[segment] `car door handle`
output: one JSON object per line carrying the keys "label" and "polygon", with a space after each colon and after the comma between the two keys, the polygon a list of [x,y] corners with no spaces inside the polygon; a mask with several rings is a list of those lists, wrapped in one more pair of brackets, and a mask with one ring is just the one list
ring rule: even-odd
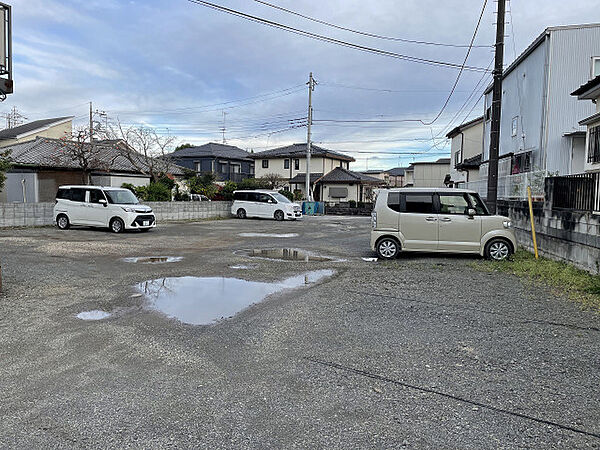
{"label": "car door handle", "polygon": [[433,222],[437,220],[435,217],[428,217],[424,220],[431,222]]}
{"label": "car door handle", "polygon": [[451,219],[450,218],[444,217],[445,218],[441,218],[440,221],[445,222],[451,222]]}

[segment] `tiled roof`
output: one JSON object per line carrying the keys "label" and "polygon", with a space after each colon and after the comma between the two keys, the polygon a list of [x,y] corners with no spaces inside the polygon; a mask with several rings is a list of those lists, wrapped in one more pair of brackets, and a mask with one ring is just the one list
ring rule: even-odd
{"label": "tiled roof", "polygon": [[208,143],[201,146],[192,147],[179,149],[166,156],[175,159],[179,158],[202,157],[212,157],[244,160],[249,159],[250,153],[238,147],[224,144],[214,143]]}
{"label": "tiled roof", "polygon": [[460,169],[471,169],[478,168],[481,164],[482,156],[483,155],[479,154],[478,155],[465,159],[462,163],[456,164],[455,168]]}
{"label": "tiled roof", "polygon": [[366,175],[358,172],[354,172],[340,167],[337,167],[322,177],[317,181],[320,183],[375,183],[382,184],[383,180]]}
{"label": "tiled roof", "polygon": [[[10,158],[15,166],[30,166],[48,168],[79,169],[80,165],[65,150],[66,141],[55,139],[38,137],[33,140],[4,147],[3,150],[11,150]],[[100,143],[94,143],[94,150],[90,152],[93,170],[134,173],[142,173],[138,168],[146,165],[145,159],[140,155],[129,149],[129,157],[125,156],[122,151],[113,146]],[[175,165],[166,166],[162,161],[155,159],[156,168],[165,165],[162,169],[174,175],[183,175],[184,169]],[[87,148],[92,144],[86,143]]]}
{"label": "tiled roof", "polygon": [[[298,174],[289,180],[289,184],[290,183],[298,184],[305,183],[306,178],[306,174],[304,173],[298,173]],[[315,183],[316,181],[317,180],[323,176],[323,173],[311,173],[310,176],[310,183]]]}
{"label": "tiled roof", "polygon": [[408,168],[402,167],[396,167],[398,168],[393,168],[386,171],[390,176],[404,176],[405,174],[405,170]]}
{"label": "tiled roof", "polygon": [[[306,157],[307,145],[306,143],[300,143],[265,151],[252,154],[249,156],[254,159],[268,159],[286,157]],[[351,162],[356,160],[348,155],[331,150],[323,148],[313,144],[311,147],[311,156],[325,156],[340,160],[348,161]]]}
{"label": "tiled roof", "polygon": [[22,125],[12,128],[5,129],[0,131],[0,139],[4,140],[17,138],[18,136],[36,131],[53,125],[60,122],[68,120],[73,118],[73,116],[67,116],[61,117],[38,120]]}

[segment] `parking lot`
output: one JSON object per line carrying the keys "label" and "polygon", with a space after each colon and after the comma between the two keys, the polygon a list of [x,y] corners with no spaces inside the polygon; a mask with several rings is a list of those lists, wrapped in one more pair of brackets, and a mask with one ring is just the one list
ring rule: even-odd
{"label": "parking lot", "polygon": [[[600,317],[539,285],[525,284],[511,275],[476,270],[479,258],[442,255],[404,255],[392,262],[362,260],[375,256],[369,249],[369,218],[325,216],[284,223],[265,220],[227,220],[163,224],[148,233],[112,234],[102,230],[41,228],[0,230],[0,259],[3,275],[3,291],[0,295],[0,448],[156,447],[347,448],[434,448],[600,447],[600,357]],[[261,289],[271,295],[230,317],[207,325],[193,325],[192,315],[213,292],[221,293],[215,301],[227,304],[249,298]],[[192,277],[186,308],[165,314],[153,309],[149,295],[152,285],[171,292],[169,280]],[[98,310],[111,314],[100,320],[81,320],[77,314]],[[229,277],[257,283],[230,284]]]}

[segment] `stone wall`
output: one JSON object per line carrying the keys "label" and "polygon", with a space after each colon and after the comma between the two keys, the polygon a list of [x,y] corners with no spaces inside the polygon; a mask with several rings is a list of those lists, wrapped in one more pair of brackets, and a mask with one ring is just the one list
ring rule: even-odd
{"label": "stone wall", "polygon": [[[540,255],[556,260],[567,261],[580,268],[596,274],[600,273],[600,215],[582,212],[552,209],[550,202],[534,202],[534,220],[538,249]],[[510,217],[513,223],[519,244],[528,250],[533,252],[533,248],[528,203],[524,201],[498,201],[498,214]]]}
{"label": "stone wall", "polygon": [[[230,211],[231,203],[216,201],[214,202],[150,202],[144,203],[152,208],[159,224],[163,221],[192,220],[224,217],[226,218],[231,217]],[[0,203],[0,228],[5,227],[39,226],[50,225],[54,224],[53,211],[54,203]]]}

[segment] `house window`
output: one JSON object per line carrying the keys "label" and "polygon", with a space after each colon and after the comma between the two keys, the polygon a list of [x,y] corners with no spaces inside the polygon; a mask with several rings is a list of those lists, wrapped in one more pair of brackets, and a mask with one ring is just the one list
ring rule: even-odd
{"label": "house window", "polygon": [[511,131],[511,135],[512,137],[516,137],[517,136],[518,128],[518,116],[515,116],[512,120]]}
{"label": "house window", "polygon": [[531,171],[531,152],[520,153],[522,154],[513,155],[511,162],[512,165],[511,174],[517,174]]}
{"label": "house window", "polygon": [[266,160],[262,160],[262,168],[266,168],[265,169],[269,167],[269,160],[265,159]]}
{"label": "house window", "polygon": [[488,107],[485,112],[485,120],[488,121],[491,119],[491,107]]}
{"label": "house window", "polygon": [[461,160],[461,149],[460,149],[456,151],[455,156],[455,162],[454,160],[455,166],[459,164],[460,164]]}
{"label": "house window", "polygon": [[588,159],[587,158],[588,163],[600,163],[600,126],[596,126],[589,129]]}
{"label": "house window", "polygon": [[592,60],[592,78],[596,78],[595,77],[600,75],[600,57],[593,57]]}
{"label": "house window", "polygon": [[294,170],[299,170],[300,168],[300,160],[298,159],[294,159]]}
{"label": "house window", "polygon": [[284,169],[289,169],[290,167],[290,160],[288,159],[284,159]]}

